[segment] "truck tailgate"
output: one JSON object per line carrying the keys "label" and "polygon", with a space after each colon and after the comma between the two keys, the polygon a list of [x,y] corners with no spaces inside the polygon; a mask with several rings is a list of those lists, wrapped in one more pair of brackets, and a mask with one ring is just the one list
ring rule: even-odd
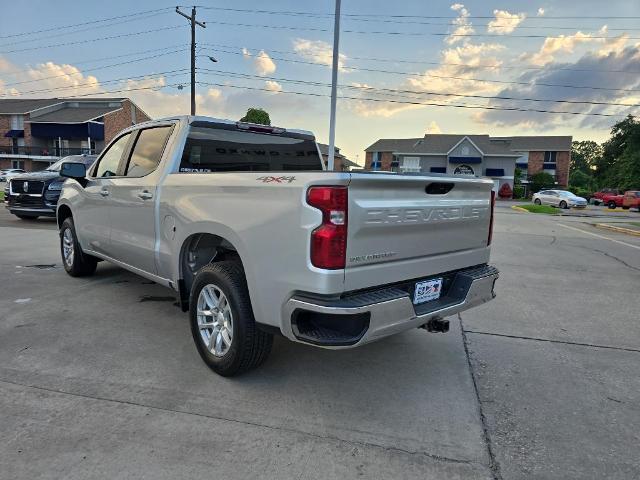
{"label": "truck tailgate", "polygon": [[491,212],[491,195],[492,181],[484,179],[451,177],[368,174],[352,174],[349,189],[347,260],[345,275],[345,287],[347,291],[433,275],[488,262],[489,257],[488,240]]}

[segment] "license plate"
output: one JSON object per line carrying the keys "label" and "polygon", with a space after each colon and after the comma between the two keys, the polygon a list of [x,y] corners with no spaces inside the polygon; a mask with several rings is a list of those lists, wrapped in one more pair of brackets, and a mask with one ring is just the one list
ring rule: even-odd
{"label": "license plate", "polygon": [[443,278],[437,278],[416,283],[413,304],[419,304],[430,301],[440,298]]}

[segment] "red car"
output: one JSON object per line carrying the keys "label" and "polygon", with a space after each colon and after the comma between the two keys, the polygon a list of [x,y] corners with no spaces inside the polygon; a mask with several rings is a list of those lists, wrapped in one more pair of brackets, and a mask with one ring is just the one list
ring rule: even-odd
{"label": "red car", "polygon": [[636,208],[640,213],[640,191],[625,191],[622,202],[622,208],[627,209],[632,208]]}
{"label": "red car", "polygon": [[[618,189],[610,189],[606,188],[594,193],[592,197],[593,203],[597,205],[606,204],[612,208],[616,208],[616,206],[622,206],[622,198]],[[619,205],[615,197],[620,196]]]}

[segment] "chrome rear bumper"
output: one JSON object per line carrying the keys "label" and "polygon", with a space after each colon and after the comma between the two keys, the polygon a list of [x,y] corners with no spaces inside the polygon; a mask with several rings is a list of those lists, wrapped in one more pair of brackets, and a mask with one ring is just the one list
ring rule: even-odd
{"label": "chrome rear bumper", "polygon": [[495,298],[494,285],[499,275],[497,268],[487,265],[458,271],[452,274],[452,280],[448,289],[440,299],[418,305],[413,304],[408,291],[393,286],[330,300],[301,296],[292,297],[285,305],[283,315],[283,334],[292,340],[328,348],[352,348],[397,333],[424,325],[433,318],[443,318],[471,308]]}

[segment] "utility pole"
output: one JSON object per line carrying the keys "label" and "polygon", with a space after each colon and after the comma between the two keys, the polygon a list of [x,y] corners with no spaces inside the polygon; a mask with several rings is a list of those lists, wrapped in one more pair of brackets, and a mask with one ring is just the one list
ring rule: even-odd
{"label": "utility pole", "polygon": [[339,44],[340,22],[340,12],[341,0],[336,0],[334,20],[334,37],[333,48],[332,71],[331,102],[329,141],[328,164],[328,170],[334,170],[335,143],[335,131],[336,111],[337,89],[337,82],[339,62]]}
{"label": "utility pole", "polygon": [[195,87],[196,81],[195,82],[196,60],[196,25],[206,29],[206,26],[204,22],[200,22],[196,20],[196,7],[192,6],[191,16],[187,15],[179,10],[179,7],[176,7],[176,13],[188,19],[191,27],[191,115],[196,115]]}

